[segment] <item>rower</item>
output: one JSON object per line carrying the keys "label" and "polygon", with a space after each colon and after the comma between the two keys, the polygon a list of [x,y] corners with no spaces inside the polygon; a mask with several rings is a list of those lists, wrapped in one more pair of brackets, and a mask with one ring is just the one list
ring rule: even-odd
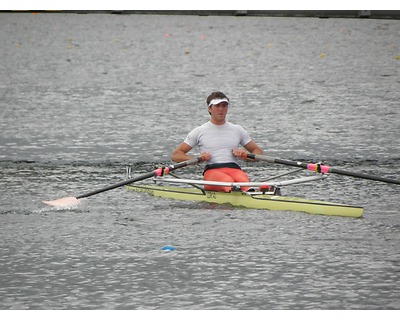
{"label": "rower", "polygon": [[[252,140],[246,130],[241,126],[227,121],[226,118],[230,104],[229,98],[222,92],[213,92],[207,97],[206,101],[210,120],[202,125],[192,130],[187,136],[173,151],[171,159],[176,162],[185,161],[194,157],[187,154],[193,147],[198,147],[200,151],[200,157],[207,162],[203,174],[204,180],[209,181],[236,182],[249,182],[248,175],[239,167],[238,159],[248,160],[246,150],[251,153],[261,155],[262,151],[258,145]],[[205,185],[205,190],[231,192],[231,187],[223,186],[215,186]],[[241,190],[246,191],[249,187],[242,186]]]}

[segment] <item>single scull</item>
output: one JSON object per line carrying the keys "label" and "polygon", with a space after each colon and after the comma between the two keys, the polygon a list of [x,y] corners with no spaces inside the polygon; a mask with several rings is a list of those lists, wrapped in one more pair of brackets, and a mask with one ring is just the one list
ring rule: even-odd
{"label": "single scull", "polygon": [[[164,178],[160,177],[153,178],[154,184],[133,184],[125,186],[127,189],[148,194],[152,196],[170,199],[202,202],[246,208],[279,211],[293,211],[324,215],[351,217],[357,218],[362,216],[363,208],[358,206],[294,197],[280,196],[280,187],[289,185],[324,179],[328,176],[321,174],[320,175],[277,182],[271,181],[262,182],[234,183],[226,183],[215,181]],[[203,185],[224,186],[232,186],[232,191],[228,193],[211,191],[204,190]],[[182,187],[172,186],[169,184],[179,184],[194,185],[197,187]],[[243,186],[251,187],[248,191],[244,192],[239,189]],[[262,187],[268,185],[268,187]]]}

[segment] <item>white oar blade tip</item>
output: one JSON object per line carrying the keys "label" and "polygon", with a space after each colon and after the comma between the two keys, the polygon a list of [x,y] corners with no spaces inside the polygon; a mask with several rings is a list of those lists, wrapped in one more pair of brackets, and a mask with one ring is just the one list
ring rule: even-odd
{"label": "white oar blade tip", "polygon": [[80,202],[80,200],[74,197],[67,197],[59,199],[48,201],[42,201],[42,203],[43,203],[50,206],[62,208],[60,207],[71,207],[78,206]]}

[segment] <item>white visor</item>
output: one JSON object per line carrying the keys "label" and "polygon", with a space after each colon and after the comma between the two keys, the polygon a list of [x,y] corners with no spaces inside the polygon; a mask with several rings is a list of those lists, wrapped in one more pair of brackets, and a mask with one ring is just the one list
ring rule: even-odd
{"label": "white visor", "polygon": [[227,102],[229,106],[229,100],[225,98],[218,98],[216,99],[211,100],[208,106],[216,105],[222,102]]}

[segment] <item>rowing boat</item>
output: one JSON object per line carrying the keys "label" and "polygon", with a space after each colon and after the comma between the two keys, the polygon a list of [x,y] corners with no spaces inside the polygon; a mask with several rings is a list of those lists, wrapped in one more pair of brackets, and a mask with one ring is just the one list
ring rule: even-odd
{"label": "rowing boat", "polygon": [[[154,178],[154,184],[132,184],[125,186],[129,190],[145,193],[157,197],[169,199],[212,203],[222,205],[230,205],[236,207],[255,209],[279,211],[292,211],[323,215],[351,217],[358,218],[362,216],[363,211],[362,207],[331,202],[284,196],[280,195],[280,187],[286,185],[327,178],[325,174],[315,177],[309,177],[278,182],[268,182],[268,192],[259,187],[266,184],[266,182],[256,183],[226,183],[214,181],[209,181],[163,178]],[[201,185],[208,185],[231,186],[233,191],[227,192],[206,191]],[[172,183],[177,184],[177,183],[194,185],[197,187],[180,187],[168,185]],[[240,186],[247,186],[254,187],[245,192],[240,190]]]}
{"label": "rowing boat", "polygon": [[239,191],[232,191],[228,193],[223,192],[207,191],[202,192],[201,190],[194,188],[186,188],[169,186],[151,185],[130,185],[125,188],[138,192],[143,192],[158,197],[179,200],[207,202],[224,205],[227,204],[234,206],[255,209],[259,209],[279,211],[291,211],[304,212],[312,214],[352,217],[357,218],[362,216],[363,208],[355,206],[315,200],[310,200],[301,198],[271,195],[259,193],[247,193]]}
{"label": "rowing boat", "polygon": [[[219,204],[229,204],[234,206],[257,209],[285,211],[300,211],[313,214],[330,215],[350,217],[361,217],[364,209],[358,206],[292,197],[282,196],[280,190],[282,186],[324,179],[331,173],[400,185],[400,181],[389,177],[382,177],[365,173],[352,172],[320,164],[306,163],[252,154],[247,154],[248,158],[257,161],[265,161],[300,168],[290,174],[305,169],[316,172],[317,176],[299,178],[285,181],[276,182],[268,180],[260,183],[250,182],[230,183],[213,181],[163,178],[167,174],[174,176],[171,172],[177,169],[200,163],[205,159],[201,157],[194,158],[175,164],[159,168],[136,177],[130,178],[131,168],[128,168],[127,179],[117,183],[73,197],[73,196],[52,200],[41,201],[45,204],[57,208],[76,206],[80,204],[81,199],[124,186],[131,190],[147,193],[154,196],[179,200],[198,201]],[[231,191],[227,193],[223,192],[205,191],[204,185],[226,186],[231,187]],[[161,183],[161,185],[138,185],[134,183],[153,177],[154,183]],[[164,186],[163,183],[176,183],[189,185],[193,187],[180,187]],[[252,187],[245,191],[241,191],[241,187]],[[284,174],[273,178],[279,178],[288,174]]]}

